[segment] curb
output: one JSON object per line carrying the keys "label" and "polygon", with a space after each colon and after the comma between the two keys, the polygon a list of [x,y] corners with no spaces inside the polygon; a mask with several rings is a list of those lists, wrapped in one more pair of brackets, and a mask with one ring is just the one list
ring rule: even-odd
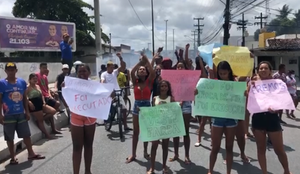
{"label": "curb", "polygon": [[[31,117],[31,118],[28,123],[30,128],[31,134],[31,138],[32,144],[33,144],[44,138],[42,133],[38,128],[36,125],[34,117]],[[64,113],[60,113],[62,114],[56,115],[55,114],[54,119],[55,125],[58,130],[63,127],[65,127],[68,123],[68,116]],[[4,141],[3,137],[0,137],[0,163],[8,159],[9,159],[9,151],[5,141]],[[16,154],[27,148],[23,142],[23,139],[19,139],[15,133],[15,140],[14,145],[15,143],[15,148]],[[51,127],[45,124],[45,127],[48,132],[52,131],[51,130]]]}

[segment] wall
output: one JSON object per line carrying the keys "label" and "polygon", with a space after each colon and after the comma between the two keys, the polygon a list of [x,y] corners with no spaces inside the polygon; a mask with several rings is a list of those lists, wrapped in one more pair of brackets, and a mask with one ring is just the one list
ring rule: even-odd
{"label": "wall", "polygon": [[[23,78],[23,79],[27,81],[29,76],[29,74],[34,73],[39,71],[39,63],[17,63],[18,72],[17,73],[17,77]],[[60,63],[48,63],[49,74],[48,79],[49,83],[54,83],[58,74],[61,73],[62,64]],[[5,78],[6,76],[6,74],[4,70],[5,64],[6,63],[0,63],[0,79]],[[97,74],[96,71],[96,67],[95,63],[87,63],[90,67],[92,72],[92,76],[94,76]],[[73,70],[74,72],[74,67]]]}

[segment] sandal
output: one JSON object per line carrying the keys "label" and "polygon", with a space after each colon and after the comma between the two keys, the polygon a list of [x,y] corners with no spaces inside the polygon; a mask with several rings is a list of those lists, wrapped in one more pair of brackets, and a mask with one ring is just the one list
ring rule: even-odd
{"label": "sandal", "polygon": [[169,172],[169,167],[165,167],[163,170],[163,173],[161,174],[168,174]]}
{"label": "sandal", "polygon": [[201,146],[201,144],[202,143],[198,142],[197,143],[196,142],[194,146],[197,147]]}
{"label": "sandal", "polygon": [[127,164],[132,162],[136,160],[136,158],[132,156],[127,158],[126,157],[126,162]]}
{"label": "sandal", "polygon": [[248,157],[244,157],[244,158],[241,157],[242,162],[245,163],[249,164],[251,161]]}
{"label": "sandal", "polygon": [[184,162],[186,165],[190,165],[191,164],[191,160],[188,158],[186,158]]}
{"label": "sandal", "polygon": [[176,156],[172,157],[174,158],[169,158],[169,162],[173,162],[178,160],[180,158]]}
{"label": "sandal", "polygon": [[149,171],[145,174],[155,174],[155,172],[153,171]]}
{"label": "sandal", "polygon": [[16,157],[15,159],[11,159],[9,164],[11,165],[15,165],[19,164],[18,159]]}
{"label": "sandal", "polygon": [[28,157],[28,160],[38,160],[45,159],[45,156],[44,156],[37,154],[31,157]]}

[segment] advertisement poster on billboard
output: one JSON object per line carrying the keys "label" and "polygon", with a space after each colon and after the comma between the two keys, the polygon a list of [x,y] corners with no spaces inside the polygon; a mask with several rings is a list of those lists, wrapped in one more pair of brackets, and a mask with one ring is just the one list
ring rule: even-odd
{"label": "advertisement poster on billboard", "polygon": [[62,37],[64,33],[68,33],[70,35],[70,39],[73,39],[72,50],[74,53],[76,50],[76,30],[75,23],[64,22],[54,21],[38,20],[32,19],[14,18],[10,17],[0,17],[0,51],[4,52],[25,51],[60,51],[59,45],[62,41]]}

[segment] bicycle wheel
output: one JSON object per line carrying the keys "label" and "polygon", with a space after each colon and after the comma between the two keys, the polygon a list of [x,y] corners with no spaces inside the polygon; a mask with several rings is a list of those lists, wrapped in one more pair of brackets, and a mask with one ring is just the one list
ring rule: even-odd
{"label": "bicycle wheel", "polygon": [[110,131],[111,128],[116,114],[116,108],[113,106],[111,106],[110,112],[107,120],[105,121],[104,122],[105,129],[106,131]]}
{"label": "bicycle wheel", "polygon": [[121,106],[120,106],[118,107],[117,108],[117,116],[118,120],[119,132],[120,140],[122,140],[123,136],[123,124],[122,119]]}
{"label": "bicycle wheel", "polygon": [[131,102],[129,98],[124,98],[124,100],[126,107],[127,112],[126,113],[127,117],[131,112]]}

